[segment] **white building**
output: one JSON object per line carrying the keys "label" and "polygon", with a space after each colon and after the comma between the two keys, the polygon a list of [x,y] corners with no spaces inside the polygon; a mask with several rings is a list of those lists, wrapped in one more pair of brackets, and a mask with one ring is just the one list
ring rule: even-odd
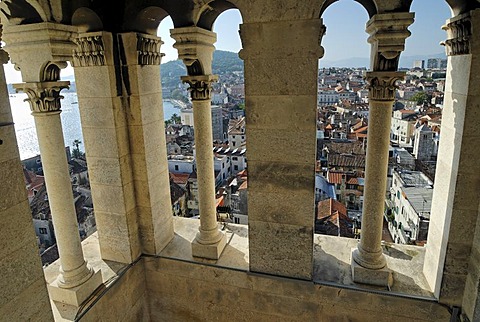
{"label": "white building", "polygon": [[329,90],[320,90],[319,89],[317,98],[318,100],[318,104],[320,105],[333,104],[338,102],[340,97],[338,92],[337,92],[333,89]]}
{"label": "white building", "polygon": [[221,92],[223,93],[213,93],[212,98],[212,103],[215,104],[220,105],[227,104],[228,102],[228,94]]}
{"label": "white building", "polygon": [[176,173],[190,173],[194,172],[195,168],[195,162],[194,158],[190,156],[178,155],[169,155],[168,158],[168,164],[169,172]]}
{"label": "white building", "polygon": [[246,149],[244,148],[233,148],[229,147],[227,148],[219,147],[214,149],[214,154],[220,156],[224,155],[229,157],[229,161],[231,166],[230,174],[233,176],[247,168]]}
{"label": "white building", "polygon": [[239,148],[245,145],[246,141],[245,128],[245,117],[242,117],[234,119],[230,119],[229,123],[228,134],[228,141],[229,145],[232,149]]}
{"label": "white building", "polygon": [[423,124],[414,130],[414,146],[413,153],[418,160],[427,160],[427,161],[431,160],[433,156],[436,156],[437,152],[437,146],[435,136],[436,138],[436,133],[430,129],[427,125]]}
{"label": "white building", "polygon": [[230,157],[229,157],[225,155],[215,154],[214,159],[214,168],[216,180],[216,186],[220,185],[228,179],[231,175],[231,168]]}
{"label": "white building", "polygon": [[191,108],[184,108],[182,109],[181,110],[181,123],[184,125],[192,126],[193,128],[194,124],[193,109]]}
{"label": "white building", "polygon": [[391,124],[391,141],[401,146],[412,146],[412,138],[414,129],[415,121],[417,117],[416,112],[411,110],[398,110],[394,111]]}
{"label": "white building", "polygon": [[403,171],[394,171],[392,181],[392,186],[390,190],[390,199],[386,201],[390,206],[387,212],[388,228],[395,243],[408,244],[423,244],[427,239],[428,230],[430,218],[430,211],[432,204],[433,184],[422,172],[402,170]]}

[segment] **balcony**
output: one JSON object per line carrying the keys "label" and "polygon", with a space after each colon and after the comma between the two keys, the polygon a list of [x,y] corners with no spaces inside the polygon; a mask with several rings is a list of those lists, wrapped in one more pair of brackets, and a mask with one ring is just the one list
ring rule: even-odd
{"label": "balcony", "polygon": [[[393,270],[395,282],[391,289],[356,284],[352,281],[350,261],[351,249],[356,246],[357,240],[315,234],[314,243],[313,282],[249,272],[248,226],[229,224],[223,228],[227,233],[228,244],[218,262],[204,259],[193,258],[191,254],[191,243],[198,229],[199,220],[175,217],[176,235],[170,244],[157,256],[142,256],[131,265],[101,260],[97,234],[93,234],[82,243],[86,258],[95,269],[100,269],[106,286],[99,288],[77,313],[76,308],[56,303],[52,305],[56,319],[77,317],[84,321],[104,319],[112,320],[192,320],[211,320],[215,317],[228,316],[233,322],[251,318],[257,320],[291,320],[318,321],[319,317],[326,321],[338,321],[344,319],[352,319],[384,321],[400,321],[413,319],[435,321],[447,321],[450,317],[448,310],[436,302],[422,274],[424,248],[412,246],[389,244],[383,246],[389,267]],[[59,266],[56,262],[44,269],[47,282],[51,282],[57,276]]]}

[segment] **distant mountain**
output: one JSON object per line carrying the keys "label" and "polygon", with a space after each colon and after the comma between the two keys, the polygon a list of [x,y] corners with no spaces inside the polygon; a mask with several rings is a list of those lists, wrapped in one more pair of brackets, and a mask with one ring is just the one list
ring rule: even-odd
{"label": "distant mountain", "polygon": [[[359,67],[369,67],[370,63],[369,58],[361,57],[354,57],[346,59],[332,61],[326,60],[320,60],[320,68],[327,67],[348,67],[352,68]],[[446,57],[445,53],[437,53],[439,54],[421,55],[417,55],[405,56],[401,55],[400,60],[400,64],[399,64],[401,68],[412,68],[414,60],[426,60],[430,58],[441,58],[445,59]]]}
{"label": "distant mountain", "polygon": [[230,52],[226,51],[216,50],[213,55],[213,59],[212,68],[214,74],[218,74],[229,73],[237,71],[243,71],[244,66],[243,61],[239,58],[238,53]]}
{"label": "distant mountain", "polygon": [[[243,71],[243,61],[238,57],[238,53],[230,52],[226,51],[216,50],[213,54],[213,60],[212,65],[213,73],[219,75],[227,73],[231,73],[237,71]],[[175,87],[181,82],[179,77],[187,74],[185,66],[181,60],[176,60],[174,61],[170,61],[161,65],[161,73],[162,85],[165,87]]]}

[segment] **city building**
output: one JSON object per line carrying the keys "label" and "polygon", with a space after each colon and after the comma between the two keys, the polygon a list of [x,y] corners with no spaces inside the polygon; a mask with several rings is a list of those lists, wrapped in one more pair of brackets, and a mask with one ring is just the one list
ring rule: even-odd
{"label": "city building", "polygon": [[423,60],[415,60],[412,67],[415,68],[424,69],[425,67],[425,61]]}
{"label": "city building", "polygon": [[416,244],[423,245],[427,240],[429,226],[431,213],[433,190],[433,184],[422,172],[416,171],[399,170],[393,172],[393,176],[392,185],[390,191],[390,216],[387,215],[388,225],[389,230],[394,242],[404,244]]}
{"label": "city building", "polygon": [[391,141],[401,146],[412,146],[412,139],[414,128],[415,123],[417,118],[417,113],[413,110],[398,110],[393,112],[393,117],[392,115],[391,122],[390,137]]}
{"label": "city building", "polygon": [[[156,1],[134,0],[108,1],[19,1],[1,1],[2,44],[6,44],[0,56],[4,65],[10,59],[22,73],[22,83],[15,84],[16,90],[25,92],[35,120],[60,260],[43,268],[38,253],[2,69],[0,99],[0,216],[3,235],[0,250],[0,316],[7,321],[39,320],[122,321],[251,321],[476,321],[480,315],[479,211],[480,187],[478,88],[480,11],[479,1],[453,0],[432,2],[431,11],[449,5],[453,16],[444,24],[448,62],[442,120],[442,130],[426,247],[382,242],[387,169],[390,139],[388,126],[395,97],[395,82],[406,75],[397,66],[415,16],[410,7],[412,1],[362,0],[357,2],[366,10],[366,28],[371,46],[371,64],[366,74],[369,92],[369,126],[366,151],[364,199],[360,240],[314,234],[318,66],[324,52],[331,49],[321,40],[326,30],[322,16],[336,1],[221,0],[211,1],[174,0]],[[227,9],[239,9],[243,18],[240,31],[245,72],[246,125],[248,156],[248,227],[217,222],[211,127],[211,121],[196,122],[195,132],[198,220],[173,216],[165,141],[160,72],[162,40],[156,35],[160,22],[169,15],[173,22],[171,33],[187,75],[182,77],[189,87],[197,120],[209,120],[212,83],[217,79],[211,67],[216,34],[211,31],[219,15]],[[69,62],[74,66],[78,100],[98,232],[80,241],[60,118],[63,91],[69,82],[60,80],[60,70]],[[343,14],[336,19],[349,19]]]}
{"label": "city building", "polygon": [[437,58],[431,58],[427,60],[427,68],[430,69],[445,69],[447,66],[447,59]]}
{"label": "city building", "polygon": [[421,160],[428,160],[426,161],[432,160],[433,157],[437,155],[436,133],[429,128],[426,124],[422,124],[415,128],[414,133],[414,144],[413,153],[416,159]]}

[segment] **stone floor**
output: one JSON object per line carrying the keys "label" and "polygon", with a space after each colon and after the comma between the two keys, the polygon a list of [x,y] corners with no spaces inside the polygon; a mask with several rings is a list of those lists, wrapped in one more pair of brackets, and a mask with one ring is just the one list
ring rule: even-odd
{"label": "stone floor", "polygon": [[[321,235],[316,234],[314,240],[314,282],[321,284],[327,284],[390,294],[420,297],[427,299],[433,299],[433,295],[429,290],[427,282],[422,271],[425,251],[424,247],[394,244],[387,242],[382,243],[387,260],[387,265],[393,272],[394,283],[390,290],[382,287],[374,287],[353,282],[351,273],[350,258],[352,249],[356,247],[358,241],[354,239]],[[199,220],[175,217],[175,239],[161,252],[160,256],[204,263],[248,271],[248,229],[246,225],[220,224],[226,234],[228,243],[218,262],[192,257],[190,243],[194,238],[198,230]]]}
{"label": "stone floor", "polygon": [[[314,239],[314,283],[387,294],[435,300],[431,292],[430,292],[422,271],[425,249],[421,247],[394,244],[385,242],[383,246],[388,266],[393,272],[394,283],[390,290],[385,288],[358,284],[352,281],[350,258],[351,250],[355,248],[358,241],[353,239],[315,234]],[[191,244],[198,230],[199,220],[179,217],[174,217],[175,237],[158,256],[168,258],[200,263],[244,271],[249,271],[248,229],[247,225],[225,224],[218,224],[222,231],[226,233],[227,239],[227,245],[218,261],[192,257]],[[101,270],[104,282],[113,281],[116,277],[127,265],[103,260],[101,258],[97,233],[94,233],[82,242],[84,253],[89,265],[96,270]],[[75,314],[76,310],[67,306],[52,303],[55,319],[59,320],[67,315]],[[48,283],[53,281],[58,274],[59,266],[59,260],[44,268],[45,278]]]}

